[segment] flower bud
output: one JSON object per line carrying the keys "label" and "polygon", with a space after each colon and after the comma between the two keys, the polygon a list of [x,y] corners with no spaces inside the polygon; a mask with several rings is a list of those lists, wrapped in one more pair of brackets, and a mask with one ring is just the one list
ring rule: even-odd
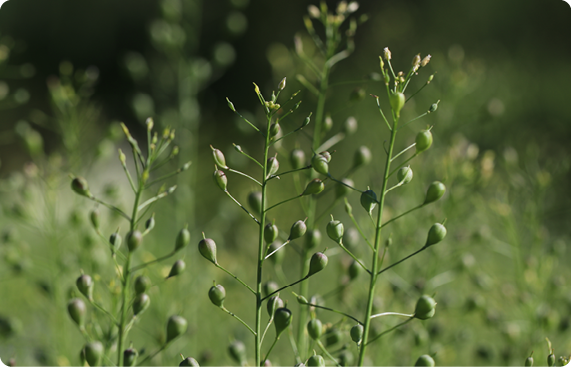
{"label": "flower bud", "polygon": [[273,253],[269,259],[271,260],[274,265],[277,264],[281,264],[283,261],[285,255],[285,251],[275,251],[282,246],[281,242],[277,241],[276,241],[271,244],[269,248],[268,253]]}
{"label": "flower bud", "polygon": [[150,287],[151,285],[151,281],[147,276],[141,275],[135,279],[134,283],[134,287],[136,295],[139,295],[146,292]]}
{"label": "flower bud", "polygon": [[289,240],[294,240],[303,236],[304,236],[307,230],[307,225],[306,227],[305,221],[299,220],[292,225],[292,226],[290,230]]}
{"label": "flower bud", "polygon": [[408,183],[412,180],[413,176],[413,172],[409,165],[406,167],[401,167],[397,172],[397,178],[400,183],[401,181],[403,185]]}
{"label": "flower bud", "polygon": [[150,298],[146,293],[142,293],[138,295],[134,298],[133,305],[133,311],[134,315],[138,315],[144,311],[149,307],[150,303]]}
{"label": "flower bud", "polygon": [[90,212],[90,220],[93,226],[93,228],[97,230],[99,228],[100,222],[100,214],[98,209],[95,209]]}
{"label": "flower bud", "polygon": [[221,170],[216,170],[213,175],[213,177],[216,183],[221,190],[226,191],[227,187],[227,184],[228,180],[226,174]]}
{"label": "flower bud", "polygon": [[71,183],[71,187],[73,191],[82,196],[88,197],[92,197],[92,194],[90,193],[87,181],[82,177],[74,177]]}
{"label": "flower bud", "polygon": [[283,308],[284,307],[284,303],[282,299],[277,296],[273,296],[268,299],[267,306],[267,310],[270,317],[274,315],[275,311],[279,308]]}
{"label": "flower bud", "polygon": [[322,322],[318,319],[312,319],[308,322],[307,326],[307,330],[310,337],[314,340],[318,340],[321,336],[323,332],[323,327]]}
{"label": "flower bud", "polygon": [[436,303],[432,297],[426,295],[422,295],[418,300],[415,308],[414,317],[419,319],[424,320],[428,319],[434,316]]}
{"label": "flower bud", "polygon": [[93,295],[93,290],[94,284],[92,278],[88,275],[83,274],[76,281],[76,285],[79,290],[87,299],[92,300],[93,298],[92,293]]}
{"label": "flower bud", "polygon": [[229,345],[228,349],[229,353],[233,360],[239,364],[241,366],[245,366],[246,364],[246,348],[243,342],[236,340]]}
{"label": "flower bud", "polygon": [[264,238],[267,244],[271,244],[274,240],[275,241],[279,233],[279,229],[278,228],[275,224],[269,223],[265,225],[264,232]]}
{"label": "flower bud", "polygon": [[322,270],[327,266],[328,260],[327,256],[324,253],[318,252],[314,254],[310,260],[310,266],[308,274],[308,276],[310,276]]}
{"label": "flower bud", "polygon": [[434,367],[435,365],[435,363],[432,357],[428,355],[421,355],[417,360],[415,364],[415,366],[429,366]]}
{"label": "flower bud", "polygon": [[396,92],[398,93],[391,93],[389,96],[389,101],[392,109],[398,118],[399,115],[400,117],[400,112],[404,105],[406,101],[406,98],[404,94],[400,92]]}
{"label": "flower bud", "polygon": [[353,326],[350,331],[351,338],[355,343],[360,344],[362,340],[364,332],[364,328],[363,325],[359,324],[358,324],[354,326]]}
{"label": "flower bud", "polygon": [[[358,127],[357,119],[355,117],[351,116],[347,118],[347,119],[343,125],[341,131],[347,135],[351,135],[355,133],[357,131]],[[363,98],[358,98],[361,99]]]}
{"label": "flower bud", "polygon": [[177,315],[173,315],[168,319],[167,324],[167,343],[173,340],[186,332],[188,324],[186,319],[182,317]]}
{"label": "flower bud", "polygon": [[184,261],[182,260],[177,260],[173,265],[167,277],[167,279],[178,275],[182,273],[185,269],[186,265]]}
{"label": "flower bud", "polygon": [[122,238],[119,233],[116,232],[110,235],[109,241],[115,251],[117,251],[120,247],[122,243]]}
{"label": "flower bud", "polygon": [[322,174],[324,175],[328,175],[329,173],[328,169],[329,170],[327,161],[325,157],[320,154],[315,154],[317,155],[314,155],[311,161],[313,169],[317,172]]}
{"label": "flower bud", "polygon": [[279,133],[281,128],[278,122],[274,122],[270,127],[269,134],[270,138],[275,138]]}
{"label": "flower bud", "polygon": [[383,50],[383,55],[386,61],[391,60],[391,53],[388,47],[385,47]]}
{"label": "flower bud", "polygon": [[350,280],[353,280],[358,277],[362,270],[362,268],[361,266],[357,261],[353,260],[350,265],[348,269],[349,276]]}
{"label": "flower bud", "polygon": [[426,247],[433,245],[443,240],[447,233],[447,232],[446,228],[441,223],[436,223],[432,225],[432,226],[429,230],[426,243],[425,246]]}
{"label": "flower bud", "polygon": [[82,351],[86,362],[91,366],[99,366],[102,357],[104,353],[104,348],[102,343],[98,341],[93,341],[95,342],[90,342],[85,345]]}
{"label": "flower bud", "polygon": [[416,144],[416,152],[417,154],[429,149],[432,144],[433,140],[432,134],[431,134],[430,130],[421,130],[417,135],[415,140]]}
{"label": "flower bud", "polygon": [[369,164],[372,158],[372,155],[370,149],[365,146],[361,146],[355,153],[353,163],[354,167],[360,167],[360,166]]}
{"label": "flower bud", "polygon": [[305,163],[306,159],[304,151],[296,148],[297,149],[292,150],[290,154],[290,163],[293,169],[300,169],[304,167],[306,162]]}
{"label": "flower bud", "polygon": [[446,188],[444,184],[438,181],[433,181],[435,182],[432,182],[427,190],[426,196],[423,205],[426,205],[430,203],[434,202],[438,200],[443,196],[446,191]]}
{"label": "flower bud", "polygon": [[322,237],[321,233],[318,229],[308,230],[307,235],[305,241],[305,246],[306,250],[310,250],[316,247],[321,243],[321,239]]}
{"label": "flower bud", "polygon": [[309,182],[306,187],[302,195],[303,196],[315,194],[317,194],[323,191],[325,187],[324,183],[319,179],[317,178]]}
{"label": "flower bud", "polygon": [[258,191],[254,191],[249,194],[249,195],[247,200],[250,207],[254,213],[260,215],[262,210],[262,192]]}
{"label": "flower bud", "polygon": [[73,321],[81,328],[82,328],[85,322],[85,318],[86,308],[85,304],[82,300],[78,298],[73,298],[75,299],[70,300],[67,307],[68,308],[68,312]]}
{"label": "flower bud", "polygon": [[438,101],[438,102],[431,104],[430,109],[429,107],[428,113],[431,113],[436,111],[438,107],[438,103],[441,101]]}
{"label": "flower bud", "polygon": [[418,54],[414,56],[412,62],[413,69],[415,72],[419,68],[421,63],[421,59],[420,54]]}
{"label": "flower bud", "polygon": [[199,364],[195,359],[191,357],[187,357],[178,365],[181,366],[186,366],[199,367]]}
{"label": "flower bud", "polygon": [[213,304],[219,307],[223,307],[223,304],[226,294],[224,287],[221,285],[215,285],[210,288],[208,295],[210,299]]}
{"label": "flower bud", "polygon": [[137,230],[136,230],[128,232],[126,238],[129,251],[132,252],[136,250],[141,245],[143,236],[141,232]]}
{"label": "flower bud", "polygon": [[286,83],[286,77],[284,77],[280,82],[278,86],[278,88],[280,91],[284,89],[285,89]]}
{"label": "flower bud", "polygon": [[216,265],[217,264],[216,251],[216,245],[215,241],[209,238],[203,238],[199,243],[199,251],[202,256],[209,261]]}
{"label": "flower bud", "polygon": [[233,112],[236,112],[236,110],[232,102],[227,98],[226,97],[228,106]]}
{"label": "flower bud", "polygon": [[138,353],[136,349],[132,348],[129,348],[123,351],[123,366],[135,366],[138,355]]}
{"label": "flower bud", "polygon": [[376,193],[372,190],[368,190],[364,191],[361,195],[360,200],[360,202],[363,208],[370,214],[375,207],[377,203],[377,197]]}
{"label": "flower bud", "polygon": [[343,237],[344,232],[344,228],[343,223],[338,220],[331,220],[327,225],[326,229],[327,231],[328,236],[334,241],[338,243],[340,243]]}
{"label": "flower bud", "polygon": [[340,180],[346,185],[339,183],[338,182],[335,188],[335,194],[336,198],[339,198],[348,195],[351,191],[353,189],[349,188],[354,186],[354,182],[350,179],[348,178],[344,178]]}
{"label": "flower bud", "polygon": [[266,281],[262,286],[262,292],[264,296],[267,296],[273,293],[279,289],[279,285],[276,282],[272,281]]}
{"label": "flower bud", "polygon": [[277,309],[274,314],[274,320],[276,332],[276,338],[278,338],[285,329],[291,324],[292,318],[292,314],[290,310],[284,307]]}
{"label": "flower bud", "polygon": [[431,55],[427,55],[427,56],[423,58],[420,65],[422,66],[420,67],[424,67],[430,62],[431,58]]}
{"label": "flower bud", "polygon": [[218,149],[215,148],[214,149],[212,145],[210,147],[212,151],[213,157],[216,165],[222,169],[226,169],[230,168],[226,165],[225,157],[223,153]]}
{"label": "flower bud", "polygon": [[175,241],[175,252],[180,250],[187,246],[190,242],[190,234],[189,230],[185,227],[186,228],[181,229],[178,234]]}

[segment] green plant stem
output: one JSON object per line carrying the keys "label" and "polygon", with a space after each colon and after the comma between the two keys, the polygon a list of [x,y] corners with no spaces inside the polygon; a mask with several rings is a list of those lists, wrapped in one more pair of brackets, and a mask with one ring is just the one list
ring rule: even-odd
{"label": "green plant stem", "polygon": [[245,177],[253,181],[260,186],[262,186],[262,182],[261,184],[259,181],[252,177],[240,171],[229,168],[228,167],[228,171]]}
{"label": "green plant stem", "polygon": [[336,366],[340,367],[340,365],[336,359],[329,353],[323,345],[320,340],[316,340],[317,345],[318,345],[325,355],[334,362]]}
{"label": "green plant stem", "polygon": [[406,314],[394,312],[383,312],[385,313],[376,314],[371,316],[371,319],[378,317],[389,316],[401,316],[410,318],[414,317],[414,314]]}
{"label": "green plant stem", "polygon": [[384,227],[394,221],[416,210],[421,208],[426,204],[422,204],[409,210],[397,216],[392,218],[386,222],[382,224],[382,227]]}
{"label": "green plant stem", "polygon": [[410,317],[410,318],[403,322],[389,329],[384,331],[369,341],[365,344],[363,343],[361,347],[361,349],[365,348],[365,346],[375,341],[384,335],[402,326],[403,326],[409,322],[414,319],[414,317]]}
{"label": "green plant stem", "polygon": [[238,205],[257,223],[260,224],[260,221],[252,214],[236,199],[230,194],[228,190],[224,190],[225,193]]}
{"label": "green plant stem", "polygon": [[379,271],[377,274],[378,275],[403,262],[404,261],[417,254],[428,248],[430,246],[423,246],[422,248],[409,255],[402,259],[394,263]]}
{"label": "green plant stem", "polygon": [[256,332],[245,322],[239,317],[235,314],[228,310],[223,306],[220,307],[220,308],[231,316],[235,318],[241,323],[254,335],[256,335]]}
{"label": "green plant stem", "polygon": [[266,356],[263,361],[260,365],[261,366],[265,364],[267,359],[268,358],[270,354],[277,342],[279,338],[279,337],[277,334],[276,337],[274,340],[267,353]]}
{"label": "green plant stem", "polygon": [[307,302],[308,303],[304,303],[304,305],[311,306],[317,308],[323,309],[328,311],[343,315],[344,316],[353,320],[359,324],[363,325],[363,322],[360,321],[351,315],[341,311],[330,308],[325,306],[321,306],[316,304],[314,304]]}
{"label": "green plant stem", "polygon": [[177,253],[174,251],[164,256],[148,262],[146,263],[140,264],[130,269],[130,274],[147,267],[155,263],[160,262],[169,258],[175,255]]}
{"label": "green plant stem", "polygon": [[256,291],[249,286],[239,278],[235,275],[217,263],[214,263],[214,265],[218,268],[222,270],[232,277],[249,290],[254,294],[256,294]]}
{"label": "green plant stem", "polygon": [[288,285],[283,286],[277,290],[269,294],[262,298],[262,302],[263,301],[267,299],[277,293],[289,287],[291,287],[307,279],[312,275],[309,274],[304,277]]}

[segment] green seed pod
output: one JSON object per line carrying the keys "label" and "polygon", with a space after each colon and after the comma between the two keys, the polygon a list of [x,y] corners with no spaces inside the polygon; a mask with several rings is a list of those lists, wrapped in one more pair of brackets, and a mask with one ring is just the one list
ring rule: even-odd
{"label": "green seed pod", "polygon": [[[344,123],[341,131],[347,135],[351,135],[355,133],[357,131],[358,127],[357,119],[355,117],[351,116],[347,118],[347,119]],[[359,89],[359,91],[364,91],[363,89]],[[359,95],[359,99],[363,99],[360,97]]]}
{"label": "green seed pod", "polygon": [[281,128],[280,127],[279,123],[275,122],[277,123],[273,123],[270,127],[270,135],[269,133],[270,138],[272,138],[276,137],[279,133]]}
{"label": "green seed pod", "polygon": [[397,178],[400,183],[401,181],[403,185],[408,183],[412,180],[413,176],[413,172],[409,165],[406,167],[401,167],[397,172]]}
{"label": "green seed pod", "polygon": [[92,278],[88,275],[83,274],[76,281],[76,285],[79,290],[87,299],[92,300],[93,298],[93,290],[94,284]]}
{"label": "green seed pod", "polygon": [[89,190],[89,187],[87,182],[84,178],[80,177],[74,177],[71,183],[71,187],[73,191],[82,196],[88,197],[92,197],[92,195]]}
{"label": "green seed pod", "polygon": [[273,293],[279,289],[279,285],[276,282],[272,281],[268,281],[263,284],[262,285],[262,291],[264,296],[267,296]]}
{"label": "green seed pod", "polygon": [[185,262],[182,260],[177,260],[173,265],[167,277],[167,279],[178,275],[182,273],[185,270],[186,266]]}
{"label": "green seed pod", "polygon": [[435,365],[435,363],[432,357],[428,355],[421,355],[417,360],[415,364],[415,366],[429,366],[434,367]]}
{"label": "green seed pod", "polygon": [[291,324],[292,318],[292,313],[288,308],[282,307],[276,310],[274,314],[274,320],[276,332],[277,339],[285,329]]}
{"label": "green seed pod", "polygon": [[146,292],[150,287],[151,285],[151,281],[148,277],[144,275],[140,275],[135,279],[134,283],[134,287],[136,295],[139,295]]}
{"label": "green seed pod", "polygon": [[277,296],[273,296],[268,299],[267,306],[267,311],[270,317],[274,315],[275,311],[279,308],[283,308],[284,307],[284,303],[282,299]]}
{"label": "green seed pod", "polygon": [[389,101],[392,109],[395,113],[397,117],[400,116],[400,112],[402,109],[406,101],[405,95],[402,93],[398,92],[396,93],[391,93],[389,96]]}
{"label": "green seed pod", "polygon": [[243,342],[236,340],[229,345],[228,350],[229,353],[233,360],[239,364],[241,366],[247,365],[246,364],[246,348]]}
{"label": "green seed pod", "polygon": [[328,262],[328,258],[324,253],[318,252],[314,254],[310,260],[310,266],[308,274],[308,276],[310,276],[322,270],[326,267]]}
{"label": "green seed pod", "polygon": [[354,186],[354,184],[353,180],[346,178],[341,179],[341,180],[345,185],[338,183],[337,184],[335,188],[335,197],[338,198],[343,197],[349,194],[352,190],[353,189],[349,188]]}
{"label": "green seed pod", "polygon": [[376,193],[372,190],[367,190],[362,193],[360,198],[360,202],[363,208],[370,214],[375,207],[377,203],[377,197]]}
{"label": "green seed pod", "polygon": [[230,168],[226,165],[225,156],[220,150],[213,148],[211,144],[210,147],[212,151],[214,161],[217,166],[223,169],[227,169]]}
{"label": "green seed pod", "polygon": [[318,340],[321,336],[323,332],[323,327],[322,322],[318,319],[312,319],[308,322],[307,326],[307,330],[310,337],[314,340]]}
{"label": "green seed pod", "polygon": [[362,267],[361,266],[357,261],[353,260],[350,265],[348,269],[349,276],[350,280],[352,280],[356,279],[361,272],[362,271]]}
{"label": "green seed pod", "polygon": [[226,191],[227,187],[228,180],[226,174],[221,170],[216,170],[213,175],[213,177],[216,183],[221,190]]}
{"label": "green seed pod", "polygon": [[310,250],[318,246],[321,242],[322,237],[321,233],[318,229],[315,229],[307,231],[307,235],[305,238],[305,243],[304,243],[306,250]]}
{"label": "green seed pod", "polygon": [[336,344],[340,341],[341,341],[343,336],[341,332],[338,328],[334,327],[330,327],[325,333],[325,336],[326,346],[331,346]]}
{"label": "green seed pod", "polygon": [[208,295],[210,299],[213,304],[219,307],[223,307],[223,304],[226,294],[224,287],[221,285],[215,285],[210,288]]}
{"label": "green seed pod", "polygon": [[351,354],[351,351],[347,349],[342,349],[338,356],[339,365],[343,367],[348,366],[353,366],[355,365],[354,360],[354,356],[352,352]]}
{"label": "green seed pod", "polygon": [[186,228],[182,228],[177,235],[175,242],[175,252],[180,250],[187,246],[190,242],[191,237],[190,234],[189,230]]}
{"label": "green seed pod", "polygon": [[98,230],[100,223],[100,213],[98,209],[95,209],[90,212],[90,220],[94,229]]}
{"label": "green seed pod", "polygon": [[143,237],[141,232],[137,230],[135,230],[127,233],[126,240],[127,238],[127,243],[129,251],[132,252],[136,250],[141,245]]}
{"label": "green seed pod", "polygon": [[328,175],[329,174],[329,170],[327,160],[325,157],[319,154],[315,154],[317,155],[314,155],[311,161],[312,166],[315,171],[324,175]]}
{"label": "green seed pod", "polygon": [[303,196],[315,194],[317,194],[323,191],[325,187],[324,183],[319,179],[317,178],[309,182],[306,187],[302,195]]}
{"label": "green seed pod", "polygon": [[305,221],[299,220],[292,225],[292,226],[290,230],[289,240],[294,240],[303,236],[304,236],[307,230],[307,225],[306,227]]}
{"label": "green seed pod", "polygon": [[432,297],[426,295],[422,295],[418,300],[415,308],[414,317],[419,319],[424,320],[428,319],[434,316],[436,303]]}
{"label": "green seed pod", "polygon": [[202,256],[209,261],[216,265],[217,264],[216,251],[216,245],[215,241],[209,238],[203,238],[199,243],[199,251]]}
{"label": "green seed pod", "polygon": [[296,299],[299,304],[304,305],[308,304],[308,303],[307,299],[303,296],[301,295],[297,295]]}
{"label": "green seed pod", "polygon": [[150,303],[150,298],[146,293],[142,293],[138,295],[134,298],[133,305],[133,311],[134,315],[137,315],[143,312],[149,307]]}
{"label": "green seed pod", "polygon": [[277,264],[281,264],[283,261],[285,254],[285,253],[284,249],[280,249],[279,251],[275,251],[282,246],[282,242],[276,241],[271,244],[269,248],[268,253],[273,253],[269,259],[271,260],[274,265]]}
{"label": "green seed pod", "polygon": [[438,200],[443,196],[446,191],[446,188],[444,184],[438,181],[433,181],[435,182],[432,182],[427,190],[426,196],[423,205],[426,205],[430,203],[434,202]]}
{"label": "green seed pod", "polygon": [[358,149],[355,153],[354,157],[353,164],[354,167],[358,167],[369,164],[372,158],[372,154],[370,150],[366,146],[362,146],[358,148]]}
{"label": "green seed pod", "polygon": [[436,111],[438,107],[438,102],[436,103],[431,104],[430,108],[429,108],[428,112],[431,113]]}
{"label": "green seed pod", "polygon": [[67,307],[68,308],[68,312],[73,321],[81,328],[82,328],[85,322],[86,306],[82,299],[77,298],[73,298],[75,299],[70,300]]}
{"label": "green seed pod", "polygon": [[445,227],[441,224],[440,223],[436,223],[434,224],[433,224],[428,233],[427,240],[425,247],[427,247],[435,244],[441,241],[446,237],[447,231]]}
{"label": "green seed pod", "polygon": [[323,133],[326,133],[330,131],[333,126],[333,121],[330,115],[327,115],[323,121],[322,130]]}
{"label": "green seed pod", "polygon": [[296,148],[297,149],[292,150],[290,154],[290,163],[293,169],[300,169],[306,166],[306,159],[304,151]]}
{"label": "green seed pod", "polygon": [[555,357],[553,353],[552,353],[548,355],[547,360],[548,366],[551,367],[555,365]]}
{"label": "green seed pod", "polygon": [[415,140],[416,146],[416,152],[417,154],[429,149],[432,144],[433,140],[432,134],[431,134],[430,130],[421,130],[417,135]]}
{"label": "green seed pod", "polygon": [[182,317],[177,315],[173,315],[168,319],[167,324],[167,343],[175,339],[186,332],[188,324],[186,319]]}
{"label": "green seed pod", "polygon": [[278,228],[275,224],[269,223],[264,227],[264,238],[267,244],[269,244],[276,240],[277,237],[279,233],[279,229]]}
{"label": "green seed pod", "polygon": [[90,366],[98,366],[104,353],[104,348],[102,343],[98,341],[93,341],[95,342],[90,342],[85,345],[83,349],[85,360]]}
{"label": "green seed pod", "polygon": [[138,353],[136,349],[132,348],[129,348],[124,350],[123,355],[123,366],[135,366],[138,355]]}
{"label": "green seed pod", "polygon": [[272,176],[278,171],[279,167],[279,162],[277,158],[278,157],[273,156],[275,157],[270,157],[268,160],[268,177]]}
{"label": "green seed pod", "polygon": [[351,338],[355,343],[360,344],[362,340],[364,332],[364,328],[363,325],[359,324],[358,324],[354,326],[353,326],[350,331]]}
{"label": "green seed pod", "polygon": [[151,231],[155,226],[155,221],[154,212],[153,214],[145,223],[145,230],[147,231]]}
{"label": "green seed pod", "polygon": [[533,366],[534,360],[532,356],[530,356],[526,358],[524,366]]}
{"label": "green seed pod", "polygon": [[323,357],[319,355],[312,355],[307,361],[306,365],[309,366],[320,367],[324,367],[325,365],[325,361]]}
{"label": "green seed pod", "polygon": [[118,234],[117,232],[110,235],[109,241],[115,251],[117,251],[120,247],[122,243],[122,238],[119,233]]}
{"label": "green seed pod", "polygon": [[258,191],[254,191],[249,194],[248,199],[248,203],[250,207],[254,213],[260,215],[260,214],[262,210],[262,192]]}
{"label": "green seed pod", "polygon": [[178,365],[181,366],[188,366],[197,367],[201,366],[199,364],[195,359],[191,357],[187,357]]}
{"label": "green seed pod", "polygon": [[344,227],[342,223],[338,220],[331,220],[327,225],[326,230],[329,237],[334,241],[338,243],[340,243],[342,240],[344,232]]}

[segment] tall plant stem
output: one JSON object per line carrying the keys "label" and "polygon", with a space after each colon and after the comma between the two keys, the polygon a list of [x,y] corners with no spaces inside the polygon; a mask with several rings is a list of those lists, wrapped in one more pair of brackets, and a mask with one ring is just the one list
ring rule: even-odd
{"label": "tall plant stem", "polygon": [[385,199],[387,193],[386,191],[390,174],[390,167],[397,130],[398,120],[393,113],[394,123],[391,132],[390,142],[386,159],[383,182],[380,197],[377,218],[373,255],[373,261],[370,278],[369,292],[367,306],[364,319],[364,330],[363,339],[359,353],[358,367],[363,365],[369,335],[374,295],[375,295],[376,283],[380,265],[379,250],[381,242],[382,217]]}

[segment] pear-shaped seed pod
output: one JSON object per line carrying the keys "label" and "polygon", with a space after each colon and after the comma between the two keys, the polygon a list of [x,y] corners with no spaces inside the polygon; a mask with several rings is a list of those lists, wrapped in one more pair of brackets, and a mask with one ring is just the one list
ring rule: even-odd
{"label": "pear-shaped seed pod", "polygon": [[421,130],[417,135],[415,139],[416,146],[415,146],[417,154],[422,152],[430,148],[432,144],[433,140],[432,134],[431,134],[430,130]]}
{"label": "pear-shaped seed pod", "polygon": [[406,167],[401,167],[397,172],[397,178],[400,183],[401,181],[403,185],[408,183],[412,180],[413,176],[413,172],[409,165]]}
{"label": "pear-shaped seed pod", "polygon": [[151,281],[148,277],[144,275],[141,275],[136,278],[135,277],[134,285],[135,293],[138,295],[144,293],[149,289],[151,285]]}
{"label": "pear-shaped seed pod", "polygon": [[236,340],[229,345],[228,350],[229,353],[233,360],[241,366],[247,365],[246,364],[246,348],[243,342]]}
{"label": "pear-shaped seed pod", "polygon": [[154,228],[156,223],[155,219],[154,214],[145,222],[145,229],[146,231],[150,231]]}
{"label": "pear-shaped seed pod", "polygon": [[326,157],[320,154],[315,154],[317,155],[314,155],[311,162],[312,166],[315,171],[324,175],[328,175],[329,173],[328,163]]}
{"label": "pear-shaped seed pod", "polygon": [[188,324],[186,319],[182,317],[177,315],[173,315],[168,319],[167,324],[167,343],[185,333],[187,329]]}
{"label": "pear-shaped seed pod", "polygon": [[71,186],[72,190],[81,196],[92,197],[92,194],[90,193],[88,184],[86,180],[82,177],[76,177],[72,179]]}
{"label": "pear-shaped seed pod", "polygon": [[73,298],[75,299],[70,300],[67,307],[68,308],[68,312],[73,321],[81,328],[85,323],[86,304],[82,300],[78,298]]}
{"label": "pear-shaped seed pod", "polygon": [[430,203],[434,202],[438,200],[443,196],[446,191],[446,188],[444,184],[438,181],[433,181],[430,185],[427,190],[426,196],[423,205],[426,205]]}
{"label": "pear-shaped seed pod", "polygon": [[290,154],[290,163],[293,169],[300,169],[306,166],[306,157],[304,151],[300,149],[296,148],[297,149],[292,150]]}
{"label": "pear-shaped seed pod", "polygon": [[402,109],[406,101],[405,95],[402,93],[398,92],[396,93],[391,93],[389,96],[389,101],[392,109],[395,113],[397,117],[400,116],[400,112]]}
{"label": "pear-shaped seed pod", "polygon": [[436,303],[432,297],[426,295],[422,295],[417,302],[415,309],[414,317],[423,320],[428,319],[434,316]]}
{"label": "pear-shaped seed pod", "polygon": [[186,266],[185,262],[182,260],[177,260],[173,265],[167,277],[167,279],[178,275],[182,273],[185,270]]}
{"label": "pear-shaped seed pod", "polygon": [[104,348],[102,343],[98,341],[93,341],[95,342],[90,342],[86,344],[83,350],[84,351],[85,361],[91,366],[98,366],[104,353]]}
{"label": "pear-shaped seed pod", "polygon": [[195,359],[191,357],[187,357],[178,365],[181,366],[188,366],[197,367],[201,366],[199,364]]}
{"label": "pear-shaped seed pod", "polygon": [[307,230],[307,225],[306,227],[305,221],[299,220],[292,225],[292,226],[290,230],[289,240],[294,240],[303,236],[304,236]]}
{"label": "pear-shaped seed pod", "polygon": [[282,299],[278,296],[273,296],[268,299],[267,306],[267,310],[270,317],[274,315],[275,311],[279,308],[283,308],[284,307],[284,303]]}
{"label": "pear-shaped seed pod", "polygon": [[94,284],[92,278],[88,275],[84,274],[79,277],[76,281],[76,285],[79,290],[87,299],[92,300],[93,298],[93,290]]}
{"label": "pear-shaped seed pod", "polygon": [[353,326],[350,331],[351,338],[355,343],[360,344],[362,340],[364,332],[364,328],[363,325],[359,324],[358,324],[354,326]]}
{"label": "pear-shaped seed pod", "polygon": [[275,157],[270,157],[268,160],[268,177],[272,176],[273,175],[278,171],[279,167],[279,162],[277,158],[278,157],[273,156]]}
{"label": "pear-shaped seed pod", "polygon": [[226,174],[221,170],[216,170],[213,175],[213,177],[216,183],[221,190],[226,191],[227,187],[228,180]]}
{"label": "pear-shaped seed pod", "polygon": [[328,257],[324,254],[320,252],[318,252],[314,254],[310,260],[310,266],[308,274],[308,276],[310,276],[324,269],[327,265],[328,261]]}
{"label": "pear-shaped seed pod", "polygon": [[321,242],[322,237],[321,233],[318,229],[308,230],[307,233],[304,243],[306,250],[310,250],[318,246]]}
{"label": "pear-shaped seed pod", "polygon": [[262,192],[258,191],[254,191],[249,194],[249,195],[247,200],[250,207],[254,213],[260,215],[262,208]]}
{"label": "pear-shaped seed pod", "polygon": [[306,364],[309,367],[309,366],[316,367],[324,367],[325,365],[325,361],[323,357],[319,355],[312,355],[308,360]]}
{"label": "pear-shaped seed pod", "polygon": [[375,207],[377,203],[377,197],[376,193],[372,190],[367,190],[362,193],[360,198],[360,202],[363,208],[370,214]]}
{"label": "pear-shaped seed pod", "polygon": [[117,251],[120,247],[122,243],[122,238],[120,234],[116,232],[112,234],[111,233],[109,240],[110,243],[115,251]]}
{"label": "pear-shaped seed pod", "polygon": [[191,237],[190,234],[189,230],[186,228],[182,228],[179,232],[176,238],[175,243],[175,252],[180,250],[187,246],[190,242]]}
{"label": "pear-shaped seed pod", "polygon": [[315,194],[317,194],[323,191],[325,187],[324,183],[319,179],[317,178],[309,182],[306,187],[302,195],[303,196]]}
{"label": "pear-shaped seed pod", "polygon": [[443,224],[438,223],[434,223],[436,224],[433,224],[428,233],[426,245],[425,246],[427,247],[435,244],[443,240],[447,233],[447,231]]}
{"label": "pear-shaped seed pod", "polygon": [[429,366],[434,367],[435,365],[435,363],[431,356],[427,355],[421,355],[417,360],[415,364],[415,366]]}
{"label": "pear-shaped seed pod", "polygon": [[353,260],[350,265],[348,269],[349,276],[350,280],[353,280],[358,277],[358,275],[362,272],[362,268],[360,264],[357,261]]}
{"label": "pear-shaped seed pod", "polygon": [[555,357],[553,353],[550,353],[547,358],[547,362],[549,367],[550,367],[554,366],[555,362]]}
{"label": "pear-shaped seed pod", "polygon": [[126,237],[129,251],[132,252],[139,248],[142,242],[143,237],[141,232],[137,230],[135,230],[129,232]]}
{"label": "pear-shaped seed pod", "polygon": [[269,133],[270,138],[273,138],[277,136],[280,132],[280,125],[277,121],[270,126],[270,135]]}
{"label": "pear-shaped seed pod", "polygon": [[138,315],[144,311],[149,307],[150,303],[150,298],[146,293],[142,293],[138,295],[134,298],[133,305],[133,311],[134,315]]}
{"label": "pear-shaped seed pod", "polygon": [[94,229],[98,230],[100,223],[100,213],[98,209],[95,209],[90,212],[90,220]]}
{"label": "pear-shaped seed pod", "polygon": [[262,284],[262,292],[264,296],[267,296],[273,293],[279,289],[279,285],[274,281],[268,281]]}
{"label": "pear-shaped seed pod", "polygon": [[275,224],[269,223],[264,227],[264,238],[267,244],[269,244],[276,240],[277,237],[279,233],[279,229],[278,228]]}
{"label": "pear-shaped seed pod", "polygon": [[307,326],[307,330],[310,337],[314,340],[316,340],[320,338],[323,332],[323,327],[322,322],[318,319],[312,319],[308,322]]}
{"label": "pear-shaped seed pod", "polygon": [[[342,126],[342,130],[341,131],[347,135],[351,135],[355,133],[357,131],[358,127],[358,123],[356,118],[352,116],[349,116]],[[360,93],[356,93],[357,95],[357,99],[363,99],[360,97]],[[363,91],[361,88],[358,92]],[[354,95],[354,93],[351,94]]]}
{"label": "pear-shaped seed pod", "polygon": [[327,231],[328,236],[334,241],[338,243],[340,243],[343,237],[344,233],[344,228],[343,223],[338,220],[331,220],[327,225],[326,229]]}
{"label": "pear-shaped seed pod", "polygon": [[216,251],[216,245],[215,241],[209,238],[203,238],[199,243],[199,251],[202,256],[206,259],[214,264],[217,264]]}
{"label": "pear-shaped seed pod", "polygon": [[226,294],[224,287],[221,285],[215,285],[210,288],[208,295],[210,299],[213,304],[219,307],[223,307],[223,304]]}
{"label": "pear-shaped seed pod", "polygon": [[126,366],[135,366],[138,355],[138,353],[136,349],[132,348],[129,348],[123,351],[123,365]]}
{"label": "pear-shaped seed pod", "polygon": [[534,360],[532,356],[528,356],[530,357],[527,357],[525,361],[524,366],[533,366],[534,362]]}
{"label": "pear-shaped seed pod", "polygon": [[355,153],[354,157],[353,162],[354,167],[358,167],[369,164],[372,158],[372,154],[368,147],[364,146],[362,146],[358,148],[358,149]]}
{"label": "pear-shaped seed pod", "polygon": [[217,166],[223,169],[228,169],[228,167],[226,164],[226,162],[224,154],[218,149],[212,147],[212,145],[210,146],[212,151],[214,161]]}
{"label": "pear-shaped seed pod", "polygon": [[288,309],[284,307],[277,309],[274,314],[274,320],[276,332],[276,335],[279,339],[279,335],[291,324],[292,318],[292,312]]}

